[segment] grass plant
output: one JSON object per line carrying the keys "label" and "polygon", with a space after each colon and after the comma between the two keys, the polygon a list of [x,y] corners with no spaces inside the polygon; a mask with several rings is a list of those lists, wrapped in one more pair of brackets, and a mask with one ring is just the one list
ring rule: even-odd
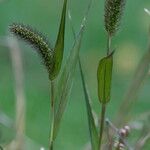
{"label": "grass plant", "polygon": [[[126,1],[124,0],[105,0],[104,13],[104,27],[106,31],[107,38],[106,51],[106,55],[100,59],[97,68],[97,95],[100,105],[101,110],[98,118],[100,122],[96,123],[94,114],[93,116],[94,111],[91,104],[93,100],[90,96],[82,63],[82,58],[79,53],[82,42],[83,34],[84,33],[89,12],[92,4],[92,0],[90,0],[88,6],[87,10],[84,15],[82,21],[78,34],[76,34],[72,20],[71,13],[69,9],[69,19],[71,26],[72,34],[73,32],[74,41],[68,56],[63,66],[63,61],[65,45],[66,22],[67,6],[68,1],[64,0],[63,5],[57,38],[54,46],[51,45],[45,36],[37,30],[30,26],[18,23],[13,23],[10,27],[10,32],[20,39],[24,41],[33,47],[39,55],[47,71],[49,80],[48,83],[50,87],[50,104],[49,102],[51,113],[50,131],[49,138],[49,150],[55,150],[55,141],[57,137],[64,112],[65,112],[68,101],[68,97],[71,91],[73,83],[73,79],[78,62],[79,64],[79,69],[81,78],[81,82],[83,87],[83,91],[85,98],[85,104],[87,112],[89,130],[90,138],[91,150],[102,150],[106,149],[111,150],[113,149],[118,150],[124,149],[133,150],[138,150],[142,149],[150,138],[150,133],[142,135],[138,141],[135,145],[131,146],[127,139],[130,132],[130,127],[125,123],[127,123],[126,119],[132,103],[135,102],[133,100],[145,78],[147,76],[150,62],[150,50],[145,54],[138,66],[135,74],[134,79],[123,101],[121,106],[116,120],[118,120],[113,124],[106,116],[107,106],[111,99],[112,80],[113,68],[113,62],[116,49],[112,48],[112,42],[115,37],[120,26],[121,20],[124,13],[124,9]],[[149,10],[145,9],[145,10],[149,16]],[[116,140],[113,140],[115,136]],[[145,130],[148,131],[149,129]]]}
{"label": "grass plant", "polygon": [[65,32],[66,14],[67,4],[67,0],[64,0],[63,8],[61,18],[59,30],[55,46],[56,47],[52,48],[44,36],[37,31],[32,29],[33,28],[22,24],[17,24],[15,23],[10,26],[10,31],[15,35],[28,43],[36,49],[40,56],[43,61],[43,63],[45,66],[49,75],[49,77],[51,88],[51,101],[50,105],[51,109],[51,121],[50,140],[50,145],[49,149],[52,150],[53,150],[54,137],[55,115],[55,90],[54,92],[55,86],[55,80],[57,77],[60,71],[63,57],[64,47]]}

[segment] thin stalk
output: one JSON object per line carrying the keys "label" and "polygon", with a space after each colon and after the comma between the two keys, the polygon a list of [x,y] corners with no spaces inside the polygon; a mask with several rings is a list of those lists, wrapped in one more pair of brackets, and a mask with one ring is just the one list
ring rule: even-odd
{"label": "thin stalk", "polygon": [[140,61],[135,72],[133,77],[133,81],[132,81],[126,94],[125,95],[125,96],[122,102],[118,112],[117,111],[116,122],[117,126],[121,126],[125,124],[129,118],[129,113],[133,107],[137,100],[137,97],[136,97],[139,93],[141,88],[142,88],[144,84],[143,83],[147,76],[148,76],[148,72],[150,63],[150,44],[147,52],[146,52]]}
{"label": "thin stalk", "polygon": [[106,131],[108,142],[108,150],[112,150],[112,146],[113,148],[112,144],[113,142],[111,136],[110,137],[109,126],[107,122],[106,123],[106,128],[107,126]]}
{"label": "thin stalk", "polygon": [[50,105],[51,109],[51,123],[50,136],[50,145],[49,150],[53,150],[54,136],[54,125],[55,115],[54,102],[54,81],[52,81],[50,82],[51,86],[51,107]]}
{"label": "thin stalk", "polygon": [[[100,127],[99,140],[99,149],[101,149],[101,146],[103,134],[104,128],[105,118],[106,108],[106,104],[102,104],[101,116]],[[110,53],[111,47],[111,41],[112,39],[110,35],[108,35],[107,44],[107,57]]]}
{"label": "thin stalk", "polygon": [[102,138],[103,136],[104,125],[105,119],[106,105],[104,104],[102,104],[101,117],[100,123],[100,127],[99,140],[99,150],[101,149]]}
{"label": "thin stalk", "polygon": [[[16,103],[16,125],[15,123],[16,133],[15,146],[12,148],[9,149],[16,150],[22,150],[24,145],[24,140],[25,124],[25,120],[26,102],[24,90],[23,76],[23,67],[22,60],[21,51],[18,44],[17,40],[16,40],[12,38],[8,38],[7,36],[8,46],[9,46],[12,59],[12,65],[14,73],[15,81],[15,85]],[[12,142],[11,145],[13,145]]]}
{"label": "thin stalk", "polygon": [[111,47],[111,43],[112,37],[108,35],[107,40],[107,57],[110,53]]}

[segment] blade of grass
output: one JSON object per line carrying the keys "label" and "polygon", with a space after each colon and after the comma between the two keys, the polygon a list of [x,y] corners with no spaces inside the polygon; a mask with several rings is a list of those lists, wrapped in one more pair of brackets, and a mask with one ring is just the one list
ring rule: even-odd
{"label": "blade of grass", "polygon": [[80,58],[79,61],[79,65],[81,77],[83,89],[85,97],[86,106],[87,110],[88,121],[90,134],[91,142],[92,150],[98,150],[99,143],[98,140],[98,134],[95,123],[94,118],[92,111],[92,108],[90,102],[90,100],[91,102],[90,97],[88,93],[87,87],[86,85],[84,76],[82,68]]}
{"label": "blade of grass", "polygon": [[54,132],[55,132],[54,128],[55,124],[55,108],[56,110],[55,105],[55,80],[54,82],[55,77],[59,74],[62,62],[64,49],[64,44],[65,32],[66,16],[67,0],[64,0],[62,13],[61,16],[61,20],[58,34],[54,50],[54,55],[53,57],[54,61],[53,70],[50,78],[52,79],[51,84],[51,116],[52,116],[51,120],[51,124],[50,139],[50,145],[49,149],[52,150],[53,150],[54,136]]}
{"label": "blade of grass", "polygon": [[135,150],[142,150],[145,146],[146,144],[150,143],[150,133],[149,133],[145,136],[140,138],[140,139],[135,146]]}
{"label": "blade of grass", "polygon": [[136,101],[136,97],[146,77],[147,77],[150,64],[150,47],[149,45],[149,49],[146,53],[142,58],[135,72],[135,74],[133,78],[133,80],[122,102],[116,117],[116,122],[117,126],[121,126],[126,123],[129,116],[129,113],[133,106],[133,105]]}
{"label": "blade of grass", "polygon": [[67,98],[71,90],[72,85],[73,81],[73,77],[75,70],[78,59],[78,56],[80,48],[82,37],[84,29],[83,27],[79,34],[74,43],[74,45],[71,51],[65,66],[64,67],[64,68],[57,86],[58,88],[56,96],[56,101],[59,101],[59,103],[56,111],[55,122],[54,134],[55,136],[56,137],[60,123],[61,120],[67,104]]}
{"label": "blade of grass", "polygon": [[111,85],[112,72],[113,60],[113,54],[112,52],[109,56],[105,57],[104,58],[100,60],[97,73],[98,85],[98,91],[99,101],[103,104],[104,104],[108,103],[110,99]]}
{"label": "blade of grass", "polygon": [[[91,142],[91,146],[93,150],[98,150],[98,135],[95,123],[94,117],[92,112],[92,108],[90,102],[90,97],[89,97],[85,81],[84,76],[82,69],[80,58],[80,55],[79,58],[79,66],[81,77],[83,88],[84,93],[85,97],[87,112],[89,128],[91,141],[90,144]],[[85,16],[83,20],[83,23],[82,23],[84,26],[87,19],[88,14],[92,3],[92,0],[90,0]],[[73,28],[72,18],[69,10],[68,14],[71,26],[72,32],[75,40],[76,37],[75,34],[74,26]]]}
{"label": "blade of grass", "polygon": [[65,65],[63,69],[63,71],[58,82],[57,90],[56,95],[55,101],[58,102],[58,105],[56,105],[56,109],[57,108],[55,112],[56,113],[55,117],[54,136],[56,138],[62,117],[66,107],[68,101],[67,97],[69,96],[73,82],[73,76],[75,71],[76,65],[78,61],[80,47],[84,30],[85,28],[87,18],[90,6],[91,6],[91,1],[93,0],[90,0],[87,11],[82,21],[81,27],[79,32],[77,36],[75,36],[75,31],[74,33],[75,43],[74,41],[73,47],[67,60]]}
{"label": "blade of grass", "polygon": [[[103,136],[103,134],[105,119],[106,105],[110,100],[111,84],[112,74],[113,58],[113,51],[111,54],[107,56],[100,60],[97,71],[98,87],[98,92],[99,100],[102,105],[100,120],[99,138],[99,149],[101,149],[101,145]],[[109,54],[109,51],[106,53]]]}
{"label": "blade of grass", "polygon": [[65,32],[66,16],[67,0],[64,0],[63,8],[62,13],[60,25],[58,34],[54,50],[54,59],[55,63],[53,67],[53,71],[54,70],[52,75],[53,77],[57,76],[60,70],[62,62],[64,49],[64,44]]}

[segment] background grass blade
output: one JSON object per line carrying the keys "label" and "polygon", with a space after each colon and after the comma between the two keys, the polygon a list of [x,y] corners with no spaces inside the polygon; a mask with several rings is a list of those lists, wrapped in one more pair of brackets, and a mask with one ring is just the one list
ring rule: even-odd
{"label": "background grass blade", "polygon": [[104,58],[100,60],[97,72],[98,86],[98,94],[100,102],[104,104],[108,103],[110,99],[111,83],[112,74],[113,58],[113,54],[112,52],[109,56],[105,57]]}
{"label": "background grass blade", "polygon": [[54,50],[54,60],[55,62],[53,68],[54,66],[53,71],[54,69],[53,74],[52,76],[56,77],[58,74],[60,70],[62,62],[64,49],[64,45],[65,31],[66,16],[67,0],[64,0],[64,3],[62,13],[60,25],[58,34],[57,39]]}
{"label": "background grass blade", "polygon": [[[76,37],[75,32],[74,33],[74,42],[73,47],[71,51],[69,56],[63,69],[63,71],[58,82],[56,91],[55,104],[55,117],[54,134],[54,138],[55,138],[58,132],[58,131],[62,117],[66,107],[68,100],[67,98],[70,93],[73,82],[73,77],[76,67],[76,65],[78,61],[79,56],[79,52],[83,35],[84,30],[85,28],[88,15],[89,10],[91,5],[92,0],[90,0],[90,2],[88,6],[88,8],[83,18],[80,29],[79,33],[78,33]],[[74,32],[73,25],[72,27],[72,28]]]}
{"label": "background grass blade", "polygon": [[25,120],[26,104],[26,100],[24,90],[24,85],[23,78],[24,80],[23,68],[21,52],[20,48],[16,39],[12,38],[7,38],[9,49],[10,47],[10,53],[12,61],[12,65],[14,73],[15,82],[15,86],[16,102],[16,119],[15,123],[16,135],[14,143],[11,144],[15,146],[14,147],[12,150],[22,150],[24,145],[24,140],[25,124]]}
{"label": "background grass blade", "polygon": [[83,88],[84,93],[85,97],[87,112],[88,120],[90,135],[91,140],[91,144],[92,150],[98,150],[98,134],[95,123],[93,113],[92,115],[92,110],[90,102],[90,98],[88,93],[85,81],[83,72],[80,60],[79,61],[79,65],[81,77]]}
{"label": "background grass blade", "polygon": [[56,137],[62,116],[65,110],[67,102],[67,98],[71,90],[72,85],[73,81],[73,76],[75,71],[76,65],[78,61],[78,58],[80,47],[81,42],[84,29],[84,26],[79,33],[75,41],[72,49],[70,53],[70,55],[67,60],[66,65],[64,67],[63,71],[59,80],[58,83],[56,97],[56,102],[58,102],[58,106],[56,105],[57,106],[55,110],[56,110],[54,133],[54,137]]}
{"label": "background grass blade", "polygon": [[[150,45],[148,50],[142,58],[135,72],[135,74],[133,78],[133,80],[122,102],[116,117],[116,122],[118,126],[120,126],[126,123],[129,116],[129,113],[134,105],[133,104],[135,103],[136,99],[136,97],[145,79],[148,75],[149,68],[150,64]],[[123,116],[125,117],[122,117]]]}

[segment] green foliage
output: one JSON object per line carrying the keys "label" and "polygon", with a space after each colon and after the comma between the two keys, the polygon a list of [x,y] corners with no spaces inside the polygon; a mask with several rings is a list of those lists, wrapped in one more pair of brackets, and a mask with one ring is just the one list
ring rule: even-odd
{"label": "green foliage", "polygon": [[[31,28],[31,27],[20,24],[13,24],[10,28],[13,33],[22,39],[26,41],[34,47],[40,55],[48,71],[50,80],[54,80],[58,75],[60,71],[63,58],[65,33],[66,12],[67,0],[64,0],[64,2],[58,34],[55,46],[52,48],[43,35],[40,34],[36,31]],[[73,81],[73,78],[78,60],[79,52],[84,29],[83,27],[77,37],[75,37],[75,41],[72,49],[64,67],[60,76],[57,83],[53,92],[54,100],[54,139],[56,138],[62,118],[64,111],[65,111],[68,100],[67,98],[70,93]],[[112,74],[113,60],[113,52],[109,55],[111,44],[111,38],[108,43],[109,43],[107,56],[100,60],[97,72],[98,86],[98,91],[99,101],[104,105],[110,101],[111,85]],[[115,35],[118,29],[123,12],[124,7],[125,3],[125,0],[106,0],[105,5],[105,27],[108,34],[109,38]],[[90,103],[90,97],[89,97],[81,65],[80,63],[80,70],[85,98],[86,105],[87,111],[89,128],[92,148],[92,150],[98,150],[100,136],[98,134],[94,119],[92,107]],[[149,54],[144,59],[142,64],[138,72],[133,85],[131,93],[129,91],[129,95],[128,100],[133,99],[134,94],[136,94],[143,80],[147,76],[147,72],[149,63]],[[105,119],[105,113],[102,113],[100,119],[102,123],[102,132]],[[127,111],[126,107],[123,105],[125,111]],[[123,115],[120,113],[122,118]],[[133,89],[134,86],[134,91]]]}
{"label": "green foliage", "polygon": [[76,68],[77,63],[78,61],[79,53],[83,36],[84,31],[90,6],[91,6],[91,2],[90,0],[87,11],[84,16],[81,24],[79,33],[78,33],[76,37],[76,35],[71,21],[72,21],[71,15],[69,13],[69,17],[73,34],[74,38],[74,43],[69,55],[66,61],[66,63],[61,74],[56,87],[58,88],[56,89],[55,90],[55,103],[54,105],[55,109],[54,132],[54,139],[56,138],[59,128],[63,115],[64,111],[65,111],[68,100],[68,97],[72,88],[73,83],[73,79]]}
{"label": "green foliage", "polygon": [[78,58],[81,42],[84,29],[84,26],[83,26],[80,31],[75,41],[72,49],[69,56],[63,69],[63,71],[60,78],[58,82],[57,89],[58,87],[56,95],[55,103],[57,103],[56,108],[55,124],[54,133],[54,137],[56,137],[60,124],[61,120],[67,104],[68,100],[67,98],[70,92],[72,86],[74,73],[75,71],[76,65],[78,61]]}
{"label": "green foliage", "polygon": [[[49,44],[48,43],[43,36],[36,31],[35,31],[30,27],[24,25],[18,24],[14,24],[10,26],[10,31],[15,35],[21,39],[26,41],[34,47],[40,55],[47,69],[49,74],[49,78],[51,81],[51,111],[52,115],[51,122],[50,143],[50,149],[53,150],[54,135],[57,130],[56,131],[54,127],[55,119],[57,127],[60,122],[60,119],[57,119],[62,117],[62,114],[65,108],[64,103],[62,100],[63,100],[67,97],[59,97],[60,103],[61,104],[64,106],[60,105],[60,107],[56,116],[55,117],[55,106],[53,105],[54,103],[54,85],[54,81],[53,81],[58,75],[60,71],[63,57],[64,47],[65,28],[66,20],[66,16],[67,0],[64,0],[63,9],[62,11],[60,25],[58,34],[56,42],[55,47],[54,49],[50,48]],[[72,68],[74,68],[74,64],[75,66],[74,62],[71,67]],[[61,111],[61,117],[57,117],[60,116],[59,111]],[[66,77],[68,80],[68,75]],[[66,82],[62,84],[65,84],[66,86]],[[64,70],[64,74],[66,73]],[[70,63],[69,61],[68,65]],[[68,92],[66,91],[65,91],[66,93]],[[77,57],[76,60],[77,62]],[[69,72],[70,74],[70,69]]]}
{"label": "green foliage", "polygon": [[64,4],[62,12],[61,21],[59,29],[59,31],[56,43],[54,50],[54,62],[55,62],[53,66],[53,71],[51,75],[51,79],[54,79],[59,73],[61,66],[63,57],[64,47],[65,30],[66,14],[67,0],[64,0]]}
{"label": "green foliage", "polygon": [[112,52],[109,56],[105,57],[104,58],[100,60],[97,72],[98,86],[98,91],[99,101],[103,104],[104,104],[108,103],[110,99],[111,85],[112,74],[113,58],[113,54]]}
{"label": "green foliage", "polygon": [[92,112],[92,108],[90,103],[91,99],[90,101],[90,95],[89,97],[88,91],[86,86],[86,82],[85,81],[83,72],[80,60],[79,63],[79,65],[81,77],[83,88],[83,90],[85,97],[87,111],[88,121],[89,129],[91,141],[92,150],[98,150],[99,143],[98,138],[98,134],[95,123],[94,117]]}

